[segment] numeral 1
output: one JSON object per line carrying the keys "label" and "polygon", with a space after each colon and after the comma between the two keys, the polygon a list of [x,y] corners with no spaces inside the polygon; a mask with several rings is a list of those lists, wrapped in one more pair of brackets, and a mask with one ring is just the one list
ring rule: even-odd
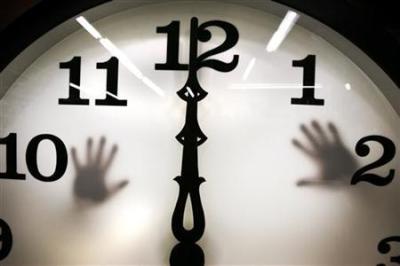
{"label": "numeral 1", "polygon": [[167,33],[167,50],[166,63],[159,64],[155,64],[155,70],[188,70],[188,64],[179,64],[179,43],[180,25],[180,21],[172,21],[171,23],[165,26],[161,27],[157,27],[157,33]]}
{"label": "numeral 1", "polygon": [[307,57],[301,60],[293,60],[292,65],[294,67],[303,67],[303,89],[301,98],[291,98],[291,104],[300,105],[324,105],[324,99],[316,99],[314,94],[315,92],[315,77],[316,55],[308,55]]}
{"label": "numeral 1", "polygon": [[119,73],[118,64],[118,59],[115,57],[111,57],[108,61],[99,63],[97,63],[97,69],[106,69],[107,71],[106,92],[107,90],[105,99],[97,99],[95,102],[96,105],[123,106],[127,106],[127,100],[121,100],[117,98],[118,90],[118,71]]}
{"label": "numeral 1", "polygon": [[13,240],[11,230],[9,226],[4,220],[0,219],[0,261],[6,258],[9,254],[12,248]]}
{"label": "numeral 1", "polygon": [[80,98],[80,91],[78,88],[80,87],[81,79],[81,57],[73,57],[73,59],[67,62],[64,62],[60,63],[60,68],[63,69],[69,69],[69,97],[67,98],[63,98],[59,99],[59,104],[62,105],[89,105],[89,99],[84,99]]}
{"label": "numeral 1", "polygon": [[17,172],[17,137],[15,133],[11,133],[5,138],[0,138],[0,144],[2,144],[6,146],[6,172],[2,173],[0,171],[0,179],[9,179],[24,180],[25,178],[25,174],[21,174]]}
{"label": "numeral 1", "polygon": [[[116,57],[111,57],[108,61],[104,62],[97,63],[97,69],[107,69],[106,93],[106,97],[103,99],[96,99],[95,103],[96,105],[111,106],[127,106],[127,100],[118,99],[118,79],[119,67],[118,69],[119,62]],[[60,63],[60,69],[70,69],[69,86],[69,94],[68,98],[59,99],[59,105],[89,105],[89,99],[84,99],[80,98],[80,94],[81,68],[81,57],[74,57],[71,61],[65,62]]]}

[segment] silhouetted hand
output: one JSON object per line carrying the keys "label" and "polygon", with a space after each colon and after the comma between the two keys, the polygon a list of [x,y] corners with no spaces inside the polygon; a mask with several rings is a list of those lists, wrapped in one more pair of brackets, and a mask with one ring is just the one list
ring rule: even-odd
{"label": "silhouetted hand", "polygon": [[117,151],[117,146],[113,145],[112,149],[109,155],[104,158],[104,154],[105,138],[102,136],[97,152],[93,153],[93,142],[92,138],[87,139],[86,164],[79,162],[75,147],[71,150],[73,162],[76,170],[76,177],[74,181],[74,194],[77,198],[97,202],[103,202],[128,184],[128,180],[124,180],[108,188],[106,187],[105,176],[112,163]]}
{"label": "silhouetted hand", "polygon": [[312,121],[310,128],[303,124],[302,124],[300,128],[309,142],[309,147],[305,146],[297,140],[293,138],[293,144],[304,153],[314,160],[319,165],[319,176],[315,178],[300,179],[297,183],[298,186],[305,185],[318,185],[338,183],[350,183],[351,177],[358,168],[358,164],[347,147],[345,147],[336,127],[331,123],[328,124],[329,136],[317,121]]}

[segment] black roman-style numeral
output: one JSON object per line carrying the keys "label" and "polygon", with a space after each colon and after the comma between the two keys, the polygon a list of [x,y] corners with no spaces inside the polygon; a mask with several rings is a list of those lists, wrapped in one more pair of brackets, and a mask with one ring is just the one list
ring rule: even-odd
{"label": "black roman-style numeral", "polygon": [[[390,184],[393,180],[395,176],[395,169],[390,169],[387,175],[383,176],[370,172],[371,171],[383,166],[393,160],[396,154],[396,147],[392,140],[386,137],[377,135],[371,135],[361,138],[357,143],[355,148],[356,154],[362,157],[368,156],[370,152],[370,147],[366,144],[369,142],[375,142],[381,145],[383,149],[383,153],[379,159],[361,168],[355,172],[351,180],[351,185],[355,185],[361,182],[365,182],[377,186],[385,186]],[[392,245],[396,243],[398,247],[400,243],[400,236],[391,236],[381,240],[377,247],[380,254],[389,254],[393,248]],[[390,256],[390,262],[393,264],[400,264],[400,254],[395,256]],[[379,263],[375,266],[385,266],[388,264]]]}
{"label": "black roman-style numeral", "polygon": [[62,105],[89,105],[89,99],[82,99],[80,96],[80,92],[79,88],[81,83],[81,57],[72,57],[74,58],[69,61],[60,63],[60,69],[69,69],[69,94],[68,98],[60,98],[59,100],[59,104]]}
{"label": "black roman-style numeral", "polygon": [[25,178],[25,174],[18,173],[17,170],[17,136],[15,133],[10,133],[7,137],[3,138],[0,138],[0,145],[5,145],[6,147],[6,172],[2,173],[0,171],[0,179],[7,179],[24,180]]}
{"label": "black roman-style numeral", "polygon": [[0,219],[0,261],[4,260],[7,257],[11,251],[13,242],[13,239],[11,230],[9,226],[4,220]]}
{"label": "black roman-style numeral", "polygon": [[179,47],[180,25],[180,21],[172,21],[169,25],[157,27],[157,33],[167,33],[167,44],[166,63],[159,63],[155,64],[155,70],[188,70],[188,64],[183,64],[179,63]]}
{"label": "black roman-style numeral", "polygon": [[302,98],[291,98],[291,104],[296,105],[324,105],[324,99],[315,99],[315,83],[316,55],[309,55],[301,60],[293,60],[292,65],[294,67],[303,67],[303,83]]}
{"label": "black roman-style numeral", "polygon": [[[42,134],[33,138],[29,143],[26,150],[26,163],[29,171],[34,178],[44,182],[52,182],[61,178],[64,174],[66,170],[68,162],[68,155],[66,146],[58,137],[48,134]],[[25,180],[26,178],[25,174],[17,173],[17,133],[10,133],[6,138],[0,138],[0,144],[6,145],[6,172],[0,173],[0,179]],[[54,172],[48,176],[43,175],[38,168],[37,159],[37,153],[40,143],[45,140],[50,141],[54,145],[56,152],[56,164]]]}
{"label": "black roman-style numeral", "polygon": [[99,63],[97,63],[97,69],[106,69],[107,73],[106,89],[107,93],[105,98],[103,99],[97,99],[95,102],[96,105],[115,106],[127,106],[127,100],[121,100],[117,98],[118,92],[118,59],[115,57],[111,57],[108,61]]}
{"label": "black roman-style numeral", "polygon": [[[400,236],[390,236],[392,237],[388,237],[380,241],[378,245],[378,251],[382,254],[387,254],[391,251],[392,247],[390,243],[395,243],[399,244],[400,242]],[[400,255],[396,255],[398,256],[391,256],[389,261],[395,264],[400,264]],[[381,264],[377,264],[377,266],[384,266],[387,264],[379,263]]]}
{"label": "black roman-style numeral", "polygon": [[[107,73],[106,90],[106,95],[104,99],[96,99],[95,105],[106,106],[127,106],[127,100],[118,98],[118,85],[119,63],[118,59],[115,57],[111,57],[107,62],[101,62],[97,63],[97,69],[105,69]],[[69,93],[68,98],[59,98],[59,105],[89,105],[89,99],[83,99],[80,94],[81,90],[81,57],[76,56],[71,60],[67,62],[60,63],[60,69],[69,69]]]}
{"label": "black roman-style numeral", "polygon": [[367,165],[356,171],[351,180],[351,184],[354,185],[360,182],[366,182],[378,186],[383,186],[387,185],[391,183],[395,175],[395,170],[391,168],[386,176],[382,176],[369,172],[390,162],[395,156],[396,152],[396,148],[394,143],[389,139],[383,136],[376,135],[372,135],[361,138],[357,143],[355,149],[356,152],[359,156],[364,157],[370,153],[370,149],[366,143],[369,142],[376,142],[380,144],[383,148],[383,153],[381,157],[376,161]]}

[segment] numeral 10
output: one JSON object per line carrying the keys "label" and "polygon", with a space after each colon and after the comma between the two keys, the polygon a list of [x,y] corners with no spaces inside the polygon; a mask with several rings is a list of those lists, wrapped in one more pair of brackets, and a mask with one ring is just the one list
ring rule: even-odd
{"label": "numeral 10", "polygon": [[[61,139],[53,135],[47,134],[42,134],[33,138],[29,143],[26,150],[26,163],[29,171],[34,178],[44,182],[51,182],[60,179],[66,171],[68,160],[67,148]],[[0,172],[0,179],[4,179],[25,180],[26,178],[25,174],[17,173],[17,137],[16,133],[10,133],[6,138],[0,138],[0,144],[6,145],[6,172]],[[46,176],[41,173],[38,167],[37,158],[38,145],[45,140],[52,142],[56,150],[56,166],[54,172],[50,176]]]}

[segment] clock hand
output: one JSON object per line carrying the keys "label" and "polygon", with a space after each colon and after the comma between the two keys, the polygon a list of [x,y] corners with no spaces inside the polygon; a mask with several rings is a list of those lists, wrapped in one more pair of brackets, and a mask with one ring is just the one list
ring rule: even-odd
{"label": "clock hand", "polygon": [[311,128],[303,124],[300,128],[310,144],[308,147],[304,146],[301,142],[296,139],[293,139],[293,145],[317,163],[319,168],[319,176],[315,178],[310,178],[302,179],[297,182],[297,186],[308,185],[327,185],[335,183],[348,183],[348,182],[358,167],[358,163],[344,143],[335,125],[331,123],[328,124],[329,135],[321,126],[317,121],[311,121]]}
{"label": "clock hand", "polygon": [[170,266],[204,266],[205,264],[205,258],[204,253],[201,247],[196,244],[192,243],[178,243],[173,249],[170,256]]}
{"label": "clock hand", "polygon": [[[172,218],[172,230],[174,235],[179,241],[188,243],[196,243],[202,236],[205,229],[205,219],[199,191],[200,184],[206,180],[198,175],[198,152],[197,147],[208,139],[200,129],[197,118],[197,103],[203,99],[208,94],[201,87],[198,81],[196,64],[197,56],[197,33],[198,23],[197,19],[192,19],[191,23],[189,71],[187,83],[177,92],[181,99],[187,102],[186,109],[186,117],[185,124],[182,130],[175,138],[183,145],[183,153],[181,175],[173,179],[179,183],[179,192],[177,201]],[[184,226],[184,215],[186,203],[189,198],[191,201],[193,216],[193,227],[188,231]]]}
{"label": "clock hand", "polygon": [[114,185],[109,188],[106,187],[106,174],[113,162],[117,151],[117,146],[113,145],[112,149],[107,158],[104,158],[104,148],[106,140],[103,136],[100,141],[99,147],[95,155],[93,153],[93,141],[91,137],[87,141],[87,145],[86,164],[79,162],[75,148],[72,148],[71,152],[72,156],[72,160],[76,170],[76,177],[74,181],[74,194],[77,199],[87,200],[98,203],[103,202],[119,191],[130,182],[127,180],[123,180]]}
{"label": "clock hand", "polygon": [[[179,193],[172,217],[172,230],[175,238],[181,242],[172,250],[170,260],[170,265],[204,265],[204,255],[200,247],[195,244],[203,235],[205,228],[205,217],[199,190],[200,184],[206,180],[199,176],[198,167],[198,147],[205,142],[207,138],[200,128],[197,117],[198,105],[196,104],[207,96],[207,92],[200,86],[198,78],[198,70],[203,67],[207,67],[222,72],[228,72],[234,70],[238,63],[239,55],[235,54],[230,62],[221,61],[212,57],[228,50],[235,46],[239,38],[239,32],[233,24],[224,21],[216,20],[207,21],[199,25],[196,17],[191,18],[189,49],[189,64],[181,64],[178,59],[179,45],[179,21],[172,21],[169,25],[162,27],[157,27],[157,33],[168,33],[167,50],[167,59],[166,63],[160,64],[156,64],[155,68],[159,70],[171,70],[188,71],[188,78],[184,86],[177,93],[180,98],[186,102],[186,116],[185,123],[183,128],[176,138],[183,146],[183,150],[181,175],[175,178],[179,186]],[[210,27],[216,27],[221,29],[225,32],[226,38],[224,42],[218,46],[203,53],[198,56],[198,42],[208,42],[211,38],[211,32],[207,29]],[[193,219],[193,227],[188,230],[184,227],[184,217],[187,200],[191,200]],[[179,258],[184,257],[190,256],[190,262]]]}
{"label": "clock hand", "polygon": [[[179,142],[183,145],[183,154],[181,175],[175,178],[180,187],[177,203],[172,218],[172,227],[174,235],[179,241],[186,242],[195,242],[199,240],[204,232],[205,224],[204,213],[200,197],[199,188],[200,184],[206,180],[198,175],[198,158],[197,147],[206,141],[207,138],[201,130],[198,124],[197,117],[197,105],[198,97],[194,96],[200,92],[192,86],[193,97],[189,95],[187,99],[186,120],[185,125],[181,132],[176,137]],[[192,205],[194,222],[192,230],[186,230],[183,225],[184,221],[184,214],[186,202],[190,198]]]}

